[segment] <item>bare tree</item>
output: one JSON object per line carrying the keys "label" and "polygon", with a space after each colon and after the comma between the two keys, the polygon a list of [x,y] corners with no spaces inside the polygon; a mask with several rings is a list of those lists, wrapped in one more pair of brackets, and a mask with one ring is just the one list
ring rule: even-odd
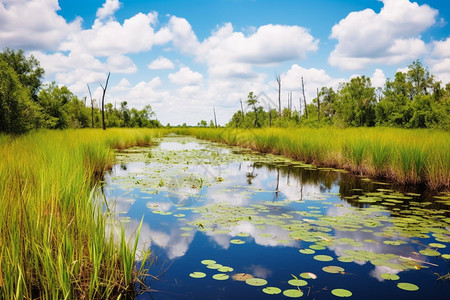
{"label": "bare tree", "polygon": [[214,117],[215,127],[216,129],[217,127],[217,123],[216,116],[215,107],[213,106]]}
{"label": "bare tree", "polygon": [[243,103],[241,98],[240,101],[241,106],[242,118],[242,125],[244,122],[245,116],[243,108]]}
{"label": "bare tree", "polygon": [[316,91],[317,93],[317,108],[318,118],[318,122],[320,122],[320,103],[319,92],[318,87]]}
{"label": "bare tree", "polygon": [[305,91],[304,84],[303,76],[301,77],[302,91],[304,103],[304,107],[305,113],[306,118],[308,118],[308,114],[307,110],[306,101]]}
{"label": "bare tree", "polygon": [[278,84],[278,94],[279,110],[279,115],[281,118],[281,76],[278,74],[276,74],[276,80]]}
{"label": "bare tree", "polygon": [[90,97],[91,103],[91,125],[92,123],[91,127],[94,128],[94,112],[93,101],[91,91],[88,83],[87,85]]}
{"label": "bare tree", "polygon": [[106,80],[105,87],[104,87],[100,84],[101,87],[103,91],[102,98],[102,108],[101,106],[102,112],[102,120],[103,130],[106,130],[105,116],[104,111],[104,100],[110,76],[110,72],[108,72],[108,75]]}

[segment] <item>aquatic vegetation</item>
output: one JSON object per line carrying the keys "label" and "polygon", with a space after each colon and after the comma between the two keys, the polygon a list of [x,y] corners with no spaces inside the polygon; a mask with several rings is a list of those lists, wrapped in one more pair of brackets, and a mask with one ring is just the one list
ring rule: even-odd
{"label": "aquatic vegetation", "polygon": [[111,129],[107,131],[94,130],[39,131],[15,138],[1,138],[0,143],[0,246],[0,299],[62,298],[108,298],[133,291],[133,282],[136,277],[135,261],[136,243],[123,235],[123,230],[119,244],[107,221],[108,215],[104,214],[105,202],[95,190],[99,180],[114,163],[114,148],[124,148],[139,144],[147,146],[154,137],[162,135],[163,131]]}
{"label": "aquatic vegetation", "polygon": [[199,138],[206,139],[253,149],[265,153],[280,154],[307,163],[325,166],[344,168],[359,174],[387,178],[405,184],[426,184],[430,189],[445,188],[450,188],[450,133],[444,131],[422,130],[411,130],[391,128],[348,128],[344,129],[330,128],[290,128],[286,129],[278,128],[252,129],[227,129],[192,128],[188,129],[175,129],[178,133],[193,135]]}

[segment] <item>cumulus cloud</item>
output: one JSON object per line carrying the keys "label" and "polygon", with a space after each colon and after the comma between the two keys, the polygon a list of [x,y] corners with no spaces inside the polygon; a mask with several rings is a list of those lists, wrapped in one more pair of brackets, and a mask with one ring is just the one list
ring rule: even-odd
{"label": "cumulus cloud", "polygon": [[79,31],[81,27],[81,19],[77,18],[72,23],[67,23],[65,19],[57,14],[60,9],[57,0],[4,1],[0,2],[0,48],[8,47],[15,48],[20,48],[26,50],[57,50],[62,41]]}
{"label": "cumulus cloud", "polygon": [[381,87],[381,88],[384,87],[386,81],[386,77],[382,69],[377,68],[374,72],[370,79],[371,79],[372,86],[376,88]]}
{"label": "cumulus cloud", "polygon": [[384,5],[379,14],[370,9],[351,13],[332,28],[331,38],[339,41],[329,57],[329,64],[350,70],[361,69],[370,64],[395,64],[415,59],[427,51],[427,47],[420,37],[420,33],[435,24],[438,11],[426,5],[419,5],[408,0],[382,0]]}
{"label": "cumulus cloud", "polygon": [[169,74],[168,76],[171,82],[174,83],[182,85],[196,85],[201,84],[201,83],[203,79],[203,75],[200,73],[193,71],[188,67],[181,67],[178,72]]}
{"label": "cumulus cloud", "polygon": [[173,69],[174,67],[174,65],[172,61],[167,58],[160,56],[155,60],[150,63],[147,67],[152,70],[156,70]]}
{"label": "cumulus cloud", "polygon": [[433,48],[432,53],[430,57],[427,62],[430,66],[431,73],[436,75],[439,80],[443,81],[443,83],[450,83],[450,37],[447,37],[447,39],[441,41],[437,41],[433,42],[432,46]]}
{"label": "cumulus cloud", "polygon": [[131,53],[137,53],[150,50],[154,44],[154,38],[155,34],[153,26],[157,20],[157,12],[147,14],[139,13],[126,20],[121,24],[115,20],[110,19],[106,22],[96,19],[94,24],[91,29],[84,30],[75,35],[67,42],[61,44],[61,50],[65,50],[72,51],[76,49],[83,49],[91,54],[95,56],[106,56]]}
{"label": "cumulus cloud", "polygon": [[96,17],[101,20],[113,15],[120,7],[120,2],[117,0],[106,0],[102,7],[97,10]]}
{"label": "cumulus cloud", "polygon": [[122,55],[118,54],[119,55],[112,55],[108,57],[107,61],[107,65],[109,70],[114,73],[133,73],[137,72],[137,68],[133,61],[127,56]]}

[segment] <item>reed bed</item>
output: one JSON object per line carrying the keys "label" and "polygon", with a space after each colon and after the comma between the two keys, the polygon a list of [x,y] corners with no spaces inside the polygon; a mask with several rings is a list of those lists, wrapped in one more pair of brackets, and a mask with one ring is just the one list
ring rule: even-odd
{"label": "reed bed", "polygon": [[331,128],[275,128],[253,129],[222,129],[197,128],[177,129],[178,133],[193,135],[197,137],[253,149],[257,151],[278,154],[316,165],[344,168],[358,174],[393,180],[399,183],[407,185],[425,184],[431,189],[450,188],[450,133],[445,131],[422,129],[411,130],[392,128],[351,128],[341,129],[329,127]]}
{"label": "reed bed", "polygon": [[149,144],[154,137],[164,134],[162,130],[138,129],[110,129],[106,131],[91,129],[84,130],[41,131],[14,138],[4,136],[0,137],[0,291],[0,299],[109,299],[120,298],[133,293],[133,284],[137,275],[134,264],[136,251],[135,242],[125,239],[123,232],[115,235],[114,230],[108,230],[102,197],[94,192],[95,186],[104,173],[114,162],[114,148],[124,148],[136,145]]}

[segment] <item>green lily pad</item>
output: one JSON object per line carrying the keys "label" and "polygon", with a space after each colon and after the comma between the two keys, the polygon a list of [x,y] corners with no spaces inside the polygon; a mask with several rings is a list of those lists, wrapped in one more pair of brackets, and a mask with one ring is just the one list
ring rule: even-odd
{"label": "green lily pad", "polygon": [[352,296],[352,292],[348,291],[350,290],[342,289],[334,289],[330,292],[334,295],[338,297],[348,297]]}
{"label": "green lily pad", "polygon": [[217,270],[220,272],[231,272],[235,269],[232,268],[227,266],[224,266],[220,268]]}
{"label": "green lily pad", "polygon": [[251,279],[247,279],[245,282],[250,285],[255,286],[263,286],[267,284],[267,281],[265,279],[257,278],[249,278]]}
{"label": "green lily pad", "polygon": [[246,237],[250,236],[250,234],[242,232],[241,232],[237,234],[236,235],[236,236],[241,237]]}
{"label": "green lily pad", "polygon": [[343,262],[350,263],[348,262],[352,262],[356,259],[354,257],[350,256],[341,256],[337,258],[338,261]]}
{"label": "green lily pad", "polygon": [[290,289],[283,291],[283,295],[285,295],[287,297],[294,298],[298,298],[303,296],[303,292],[297,289]]}
{"label": "green lily pad", "polygon": [[314,250],[310,249],[300,249],[299,252],[303,254],[314,254],[315,252]]}
{"label": "green lily pad", "polygon": [[326,262],[334,260],[333,259],[333,257],[326,255],[317,255],[313,257],[315,260]]}
{"label": "green lily pad", "polygon": [[229,277],[229,275],[221,273],[217,274],[216,274],[212,276],[213,279],[218,280],[227,280]]}
{"label": "green lily pad", "polygon": [[419,287],[417,285],[410,283],[405,283],[401,282],[403,283],[398,283],[397,286],[398,288],[408,291],[415,291],[419,290]]}
{"label": "green lily pad", "polygon": [[244,244],[245,242],[245,241],[238,239],[234,239],[230,240],[230,243],[235,244]]}
{"label": "green lily pad", "polygon": [[441,253],[432,249],[426,249],[424,250],[420,250],[419,252],[424,255],[429,256],[437,256],[441,255]]}
{"label": "green lily pad", "polygon": [[189,274],[190,277],[195,278],[203,278],[207,275],[205,273],[201,272],[193,272]]}
{"label": "green lily pad", "polygon": [[337,266],[326,266],[322,268],[322,270],[328,273],[333,273],[335,274],[340,273],[345,271],[345,269],[341,267]]}
{"label": "green lily pad", "polygon": [[305,280],[299,279],[292,279],[288,281],[288,285],[289,284],[293,286],[306,286],[308,284]]}
{"label": "green lily pad", "polygon": [[281,289],[280,289],[276,287],[267,287],[262,290],[262,291],[267,294],[274,295],[279,294],[281,293]]}
{"label": "green lily pad", "polygon": [[216,264],[216,262],[217,261],[213,260],[205,259],[207,260],[202,260],[201,263],[205,265]]}
{"label": "green lily pad", "polygon": [[446,248],[446,245],[439,243],[430,243],[429,246],[433,248]]}
{"label": "green lily pad", "polygon": [[212,269],[218,269],[223,267],[223,265],[215,263],[216,264],[209,264],[208,263],[207,268]]}
{"label": "green lily pad", "polygon": [[322,250],[326,249],[326,247],[319,245],[315,244],[317,245],[312,245],[308,248],[315,250]]}
{"label": "green lily pad", "polygon": [[445,259],[450,259],[450,254],[442,254],[442,257]]}
{"label": "green lily pad", "polygon": [[399,275],[387,273],[383,273],[379,275],[381,276],[380,277],[386,280],[397,280],[401,277],[397,276]]}

